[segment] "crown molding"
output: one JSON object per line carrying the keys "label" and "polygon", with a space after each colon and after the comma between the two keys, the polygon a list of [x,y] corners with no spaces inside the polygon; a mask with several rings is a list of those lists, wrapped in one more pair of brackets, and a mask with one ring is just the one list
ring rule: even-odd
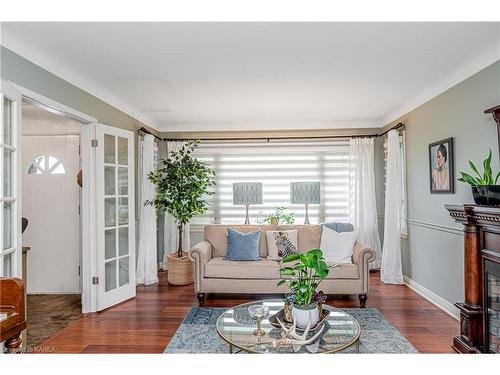
{"label": "crown molding", "polygon": [[25,59],[61,79],[112,106],[157,131],[157,127],[153,119],[133,106],[119,99],[101,86],[90,80],[83,77],[65,66],[46,56],[35,49],[17,40],[11,38],[7,41],[3,38],[0,44],[1,45]]}
{"label": "crown molding", "polygon": [[395,121],[413,110],[446,91],[489,66],[498,61],[500,61],[500,45],[494,45],[490,48],[486,49],[484,53],[449,74],[416,96],[382,118],[379,123],[384,127]]}
{"label": "crown molding", "polygon": [[282,130],[304,130],[308,131],[315,130],[346,129],[380,129],[380,120],[363,120],[359,121],[347,121],[331,122],[327,121],[323,122],[307,122],[303,121],[299,122],[243,122],[219,123],[178,123],[174,124],[168,123],[159,123],[157,129],[160,132],[202,132],[213,131],[217,132],[234,131],[257,131]]}

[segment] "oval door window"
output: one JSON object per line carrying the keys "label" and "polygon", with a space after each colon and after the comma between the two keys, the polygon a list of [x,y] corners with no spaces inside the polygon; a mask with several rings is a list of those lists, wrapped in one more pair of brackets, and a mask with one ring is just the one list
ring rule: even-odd
{"label": "oval door window", "polygon": [[65,169],[61,161],[53,156],[49,155],[43,155],[35,158],[31,163],[28,168],[27,174],[43,174],[60,175],[65,174]]}

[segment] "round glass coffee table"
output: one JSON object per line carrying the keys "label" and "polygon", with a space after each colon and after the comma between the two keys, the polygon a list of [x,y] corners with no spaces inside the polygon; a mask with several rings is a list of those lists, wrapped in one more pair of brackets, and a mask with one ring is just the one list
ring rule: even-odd
{"label": "round glass coffee table", "polygon": [[[355,346],[355,352],[359,353],[359,342],[361,331],[360,325],[355,318],[343,310],[326,305],[322,305],[324,309],[328,309],[330,313],[324,324],[323,333],[315,342],[307,345],[291,345],[279,347],[273,346],[273,341],[281,339],[283,330],[270,324],[269,318],[281,310],[284,305],[283,300],[271,300],[255,301],[239,305],[225,311],[218,319],[216,325],[217,333],[229,346],[229,353],[241,351],[253,353],[334,353]],[[249,316],[248,307],[255,304],[269,306],[269,314],[260,324],[265,333],[263,336],[257,336],[253,333],[257,326],[256,321]],[[309,333],[309,337],[313,335],[318,331]]]}

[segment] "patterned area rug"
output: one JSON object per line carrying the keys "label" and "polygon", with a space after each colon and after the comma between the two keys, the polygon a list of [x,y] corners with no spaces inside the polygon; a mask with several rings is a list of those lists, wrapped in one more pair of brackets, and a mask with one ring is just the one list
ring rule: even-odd
{"label": "patterned area rug", "polygon": [[[223,308],[193,307],[173,337],[164,352],[167,353],[228,353],[228,345],[218,337],[215,327],[218,317],[227,309]],[[349,309],[343,309],[357,319],[362,329],[360,341],[360,353],[419,353],[412,344],[395,328],[389,323],[377,309],[371,308],[364,309],[354,308]],[[353,347],[344,352],[355,352]]]}

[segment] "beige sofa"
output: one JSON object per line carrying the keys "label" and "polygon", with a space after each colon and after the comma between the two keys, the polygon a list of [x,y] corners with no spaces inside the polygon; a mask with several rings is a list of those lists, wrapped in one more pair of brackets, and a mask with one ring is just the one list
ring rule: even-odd
{"label": "beige sofa", "polygon": [[[301,253],[320,246],[320,225],[206,225],[204,232],[204,241],[198,243],[188,252],[195,265],[195,288],[200,304],[203,304],[207,293],[241,293],[245,294],[276,293],[283,293],[287,291],[286,286],[276,287],[277,283],[280,279],[280,272],[281,262],[267,259],[267,244],[265,232],[271,230],[283,230],[298,229],[298,248]],[[321,289],[325,294],[359,294],[360,307],[364,307],[367,298],[369,283],[369,272],[368,263],[376,256],[372,249],[356,242],[353,250],[352,263],[344,263],[340,266],[331,270],[327,279],[322,282]],[[230,261],[223,258],[227,253],[227,227],[243,233],[259,230],[262,232],[259,250],[261,261]]]}

